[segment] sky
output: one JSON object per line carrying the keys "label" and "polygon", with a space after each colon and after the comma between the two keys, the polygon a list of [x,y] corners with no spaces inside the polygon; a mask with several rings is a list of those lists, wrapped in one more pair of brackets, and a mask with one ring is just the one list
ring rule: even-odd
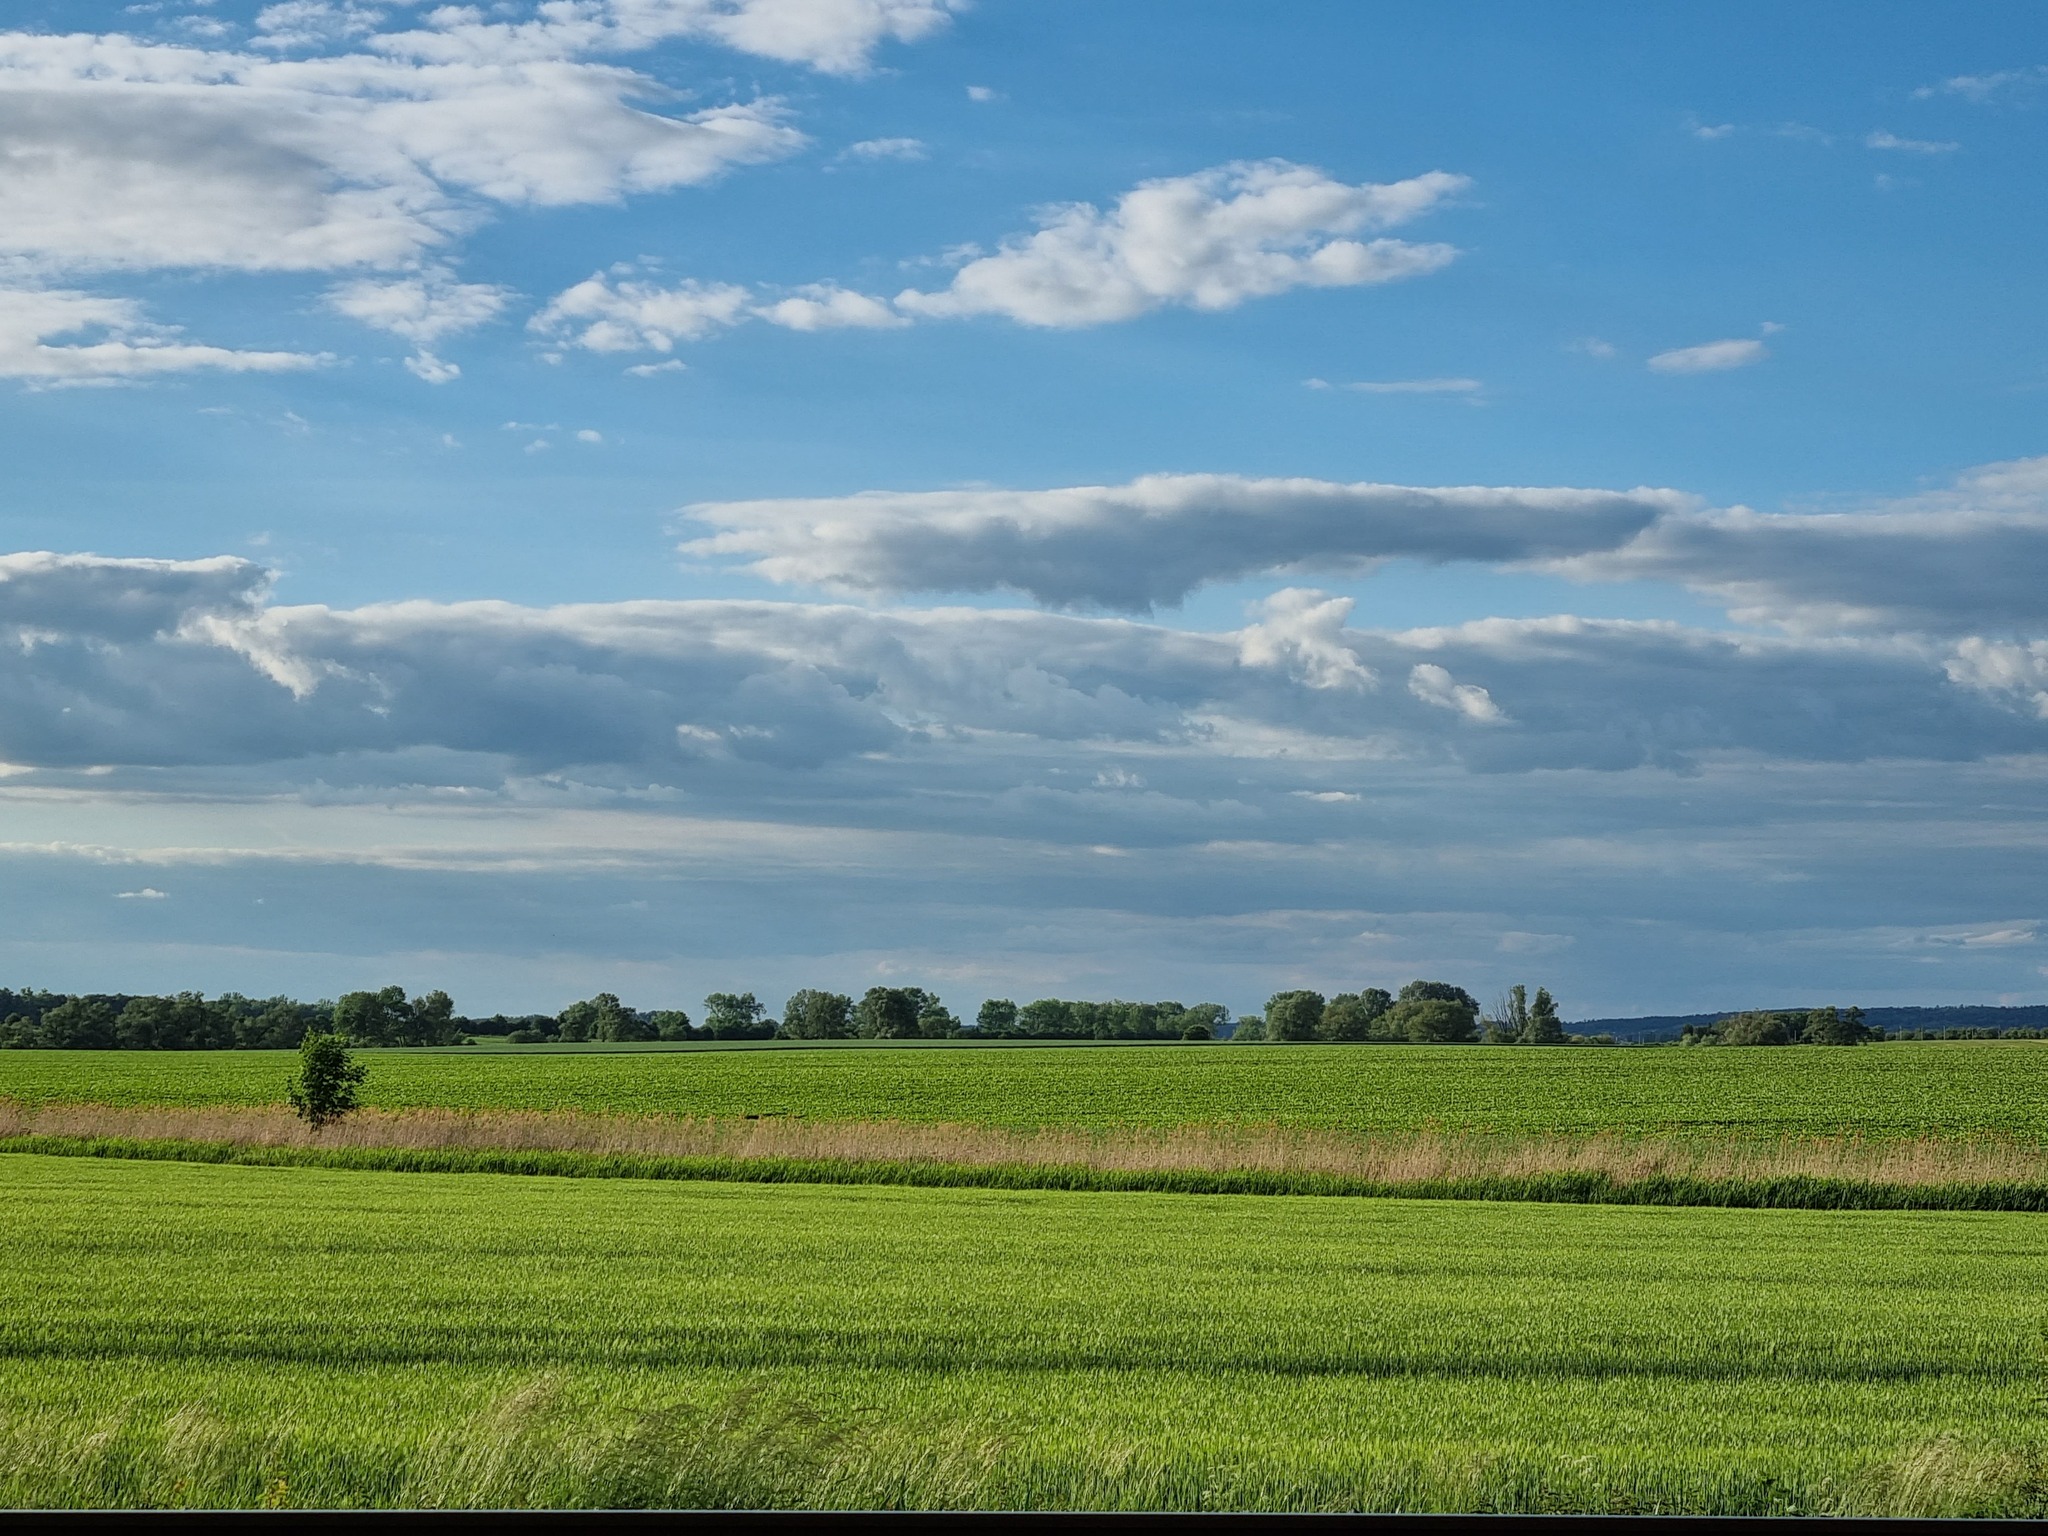
{"label": "sky", "polygon": [[1549,985],[1570,1019],[1772,1005],[2048,1002],[2048,286],[2042,282],[2048,17],[2035,5],[1216,4],[1195,0],[576,0],[478,5],[15,2],[0,19],[0,965],[13,986],[327,995],[366,986],[447,987],[467,1013],[550,1011],[597,991],[691,1011],[708,991],[926,985],[967,1017],[985,996],[1210,999],[1250,1012],[1278,988]]}

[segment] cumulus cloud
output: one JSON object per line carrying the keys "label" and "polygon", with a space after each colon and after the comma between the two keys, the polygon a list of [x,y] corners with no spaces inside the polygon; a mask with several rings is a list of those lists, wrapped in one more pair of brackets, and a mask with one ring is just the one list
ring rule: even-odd
{"label": "cumulus cloud", "polygon": [[474,224],[486,202],[564,206],[706,182],[732,167],[787,155],[804,141],[773,102],[733,103],[672,117],[642,107],[665,94],[651,79],[621,67],[554,56],[518,62],[425,62],[364,52],[291,59],[145,43],[117,35],[51,35],[0,33],[0,148],[10,172],[0,183],[0,253],[52,269],[193,267],[250,270],[325,270],[406,266]]}
{"label": "cumulus cloud", "polygon": [[1056,605],[1092,605],[1135,610],[1176,602],[1202,583],[1291,568],[1362,570],[1383,559],[1526,561],[1614,548],[1664,513],[1695,504],[1679,492],[1641,488],[1624,492],[1564,488],[1416,487],[1209,475],[1153,475],[1122,486],[1087,486],[1035,491],[972,490],[698,504],[687,515],[720,531],[682,545],[691,558],[736,558],[767,579],[872,593],[1015,590]]}
{"label": "cumulus cloud", "polygon": [[841,158],[864,160],[891,160],[914,161],[928,158],[928,147],[923,141],[913,137],[887,137],[858,141],[848,146]]}
{"label": "cumulus cloud", "polygon": [[554,297],[528,324],[540,334],[586,350],[609,353],[643,350],[670,352],[678,341],[696,340],[716,330],[736,325],[747,317],[750,295],[746,289],[730,284],[705,284],[689,281],[667,288],[646,282],[614,279],[601,272]]}
{"label": "cumulus cloud", "polygon": [[319,366],[323,357],[299,352],[234,349],[179,340],[177,329],[151,322],[139,302],[64,289],[0,288],[0,378],[15,378],[47,386],[115,383],[199,370],[235,372],[286,372]]}
{"label": "cumulus cloud", "polygon": [[[669,346],[751,318],[799,330],[900,327],[915,321],[994,313],[1031,326],[1075,327],[1123,321],[1169,304],[1214,311],[1302,286],[1347,286],[1388,281],[1435,270],[1455,257],[1454,248],[1381,238],[1363,242],[1343,237],[1419,218],[1467,185],[1467,179],[1438,171],[1392,184],[1348,185],[1284,161],[1234,163],[1190,176],[1143,183],[1106,212],[1078,203],[1050,211],[1037,234],[1007,241],[996,254],[969,258],[943,291],[904,290],[892,300],[821,282],[782,292],[687,280],[667,290],[601,273],[558,296],[535,318],[535,327],[564,345],[599,351]],[[1479,381],[1449,378],[1347,386],[1378,392],[1469,392]],[[640,324],[637,318],[651,306],[677,306],[697,318],[691,327]]]}
{"label": "cumulus cloud", "polygon": [[1167,305],[1217,311],[1299,287],[1349,286],[1391,281],[1436,271],[1457,255],[1449,245],[1348,237],[1403,225],[1433,210],[1470,184],[1464,177],[1436,171],[1390,184],[1345,184],[1311,167],[1273,160],[1231,163],[1191,175],[1143,182],[1106,211],[1083,202],[1050,209],[1036,232],[1006,240],[996,253],[966,262],[943,291],[906,290],[895,299],[900,309],[935,319],[996,314],[1029,325],[1070,328],[1126,320]]}
{"label": "cumulus cloud", "polygon": [[776,325],[800,331],[849,328],[882,329],[906,326],[911,322],[877,298],[828,284],[818,284],[801,287],[790,297],[760,305],[753,311],[758,317]]}
{"label": "cumulus cloud", "polygon": [[2048,82],[2048,65],[2035,65],[1973,75],[1959,75],[1948,78],[1937,84],[1918,88],[1912,94],[1919,100],[1945,94],[1956,95],[1981,104],[2004,94],[2033,90]]}
{"label": "cumulus cloud", "polygon": [[1443,760],[1478,769],[1682,767],[1726,754],[1822,762],[1909,757],[1948,761],[2048,747],[2048,722],[1991,697],[1929,649],[1892,641],[1804,640],[1690,631],[1675,625],[1557,618],[1390,632],[1348,628],[1349,601],[1305,589],[1278,593],[1237,633],[1198,634],[1124,620],[971,609],[892,613],[830,605],[721,601],[588,604],[539,609],[498,602],[380,604],[352,610],[270,604],[263,571],[243,561],[142,561],[42,554],[0,559],[0,760],[30,768],[264,766],[274,776],[318,780],[322,762],[397,754],[412,783],[434,772],[423,751],[527,774],[595,769],[720,793],[742,805],[772,792],[750,770],[830,775],[843,793],[862,783],[907,794],[971,762],[999,776],[1029,759],[1100,769],[1100,749],[1117,742],[1155,763]]}
{"label": "cumulus cloud", "polygon": [[1723,371],[1749,366],[1764,360],[1769,351],[1761,341],[1752,339],[1725,339],[1661,352],[1648,359],[1648,366],[1655,371],[1673,373],[1693,373]]}
{"label": "cumulus cloud", "polygon": [[677,39],[710,40],[739,51],[836,75],[859,76],[871,70],[873,53],[886,42],[912,43],[938,33],[961,6],[960,0],[565,0],[539,6],[530,20],[489,22],[474,8],[448,7],[429,13],[425,28],[377,37],[372,45],[387,53],[436,61],[507,62],[636,51]]}
{"label": "cumulus cloud", "polygon": [[1714,594],[1741,618],[1782,624],[1810,632],[1889,629],[1944,635],[1980,633],[2036,634],[2043,626],[2039,573],[2048,567],[2048,457],[1983,466],[1964,474],[1949,488],[1861,511],[1770,515],[1745,508],[1673,510],[1619,549],[1563,559],[1559,568],[1588,579],[1668,579]]}
{"label": "cumulus cloud", "polygon": [[437,269],[394,280],[357,279],[328,290],[327,303],[340,313],[413,342],[418,350],[406,366],[428,383],[445,383],[460,375],[458,367],[437,357],[431,347],[445,337],[488,323],[502,311],[511,297],[510,291],[496,285],[460,283],[444,270]]}

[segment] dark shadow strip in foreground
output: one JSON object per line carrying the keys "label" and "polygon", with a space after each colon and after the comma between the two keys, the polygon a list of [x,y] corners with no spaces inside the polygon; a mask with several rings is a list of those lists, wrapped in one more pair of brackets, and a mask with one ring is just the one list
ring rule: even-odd
{"label": "dark shadow strip in foreground", "polygon": [[266,1146],[225,1142],[33,1136],[0,1137],[0,1152],[127,1160],[366,1171],[739,1182],[1223,1195],[1271,1195],[1814,1210],[2048,1212],[2048,1184],[2021,1182],[1910,1184],[1810,1176],[1740,1179],[1655,1176],[1624,1180],[1599,1172],[1563,1172],[1385,1181],[1311,1172],[1101,1169],[1071,1164],[978,1164],[931,1161],[647,1156],[549,1151]]}

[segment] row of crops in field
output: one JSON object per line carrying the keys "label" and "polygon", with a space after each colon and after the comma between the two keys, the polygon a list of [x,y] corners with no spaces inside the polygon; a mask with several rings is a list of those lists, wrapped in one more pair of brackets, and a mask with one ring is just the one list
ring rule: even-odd
{"label": "row of crops in field", "polygon": [[[1953,1042],[1841,1049],[1537,1051],[1459,1047],[1321,1047],[820,1050],[516,1055],[367,1052],[366,1104],[380,1107],[650,1114],[1091,1129],[1239,1124],[1382,1132],[1446,1129],[1511,1134],[1649,1133],[1757,1138],[1859,1134],[1875,1138],[2002,1136],[2048,1142],[2048,1050],[2022,1043]],[[279,1052],[19,1052],[0,1057],[0,1097],[23,1103],[254,1105],[280,1103],[290,1060]]]}
{"label": "row of crops in field", "polygon": [[1670,1509],[1729,1512],[2039,1512],[2042,1306],[2035,1294],[2048,1243],[2039,1219],[1995,1215],[1706,1211],[526,1180],[14,1158],[0,1159],[0,1285],[15,1300],[0,1319],[0,1504],[786,1504],[1088,1507]]}

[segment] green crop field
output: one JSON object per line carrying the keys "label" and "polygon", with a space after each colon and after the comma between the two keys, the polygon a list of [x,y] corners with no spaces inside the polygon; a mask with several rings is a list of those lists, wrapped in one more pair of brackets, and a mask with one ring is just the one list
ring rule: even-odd
{"label": "green crop field", "polygon": [[694,1504],[2042,1513],[2042,1323],[2048,1222],[2004,1215],[1707,1211],[1252,1198],[662,1184],[126,1163],[5,1156],[0,1172],[0,1505]]}
{"label": "green crop field", "polygon": [[[1506,1133],[1666,1133],[1763,1138],[1857,1134],[1875,1138],[2001,1136],[2048,1143],[2048,1049],[2028,1043],[1942,1042],[1851,1048],[1533,1050],[1477,1047],[1241,1046],[1020,1049],[715,1050],[560,1054],[362,1052],[370,1071],[364,1102],[374,1106],[682,1114],[700,1116],[787,1115],[830,1121],[888,1120],[1088,1129],[1248,1124],[1359,1131],[1470,1130]],[[280,1102],[293,1058],[278,1052],[13,1052],[0,1053],[0,1099],[118,1104],[247,1105]]]}

